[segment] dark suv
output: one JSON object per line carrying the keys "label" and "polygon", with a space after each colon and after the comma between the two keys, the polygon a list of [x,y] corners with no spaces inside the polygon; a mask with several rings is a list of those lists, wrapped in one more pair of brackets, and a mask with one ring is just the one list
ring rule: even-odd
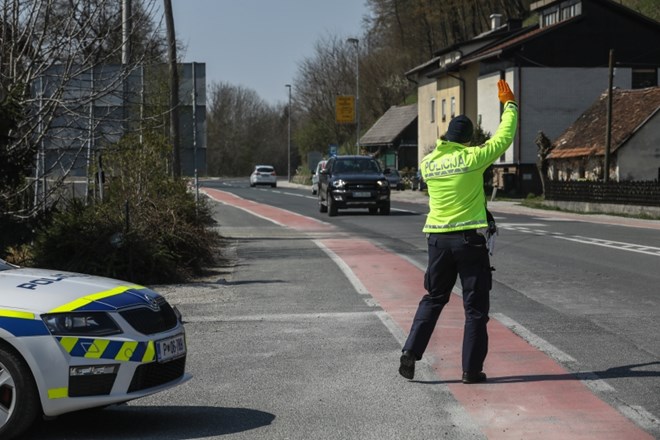
{"label": "dark suv", "polygon": [[370,213],[374,214],[378,212],[382,215],[390,215],[390,188],[387,180],[378,162],[369,156],[336,156],[329,159],[324,170],[320,171],[319,178],[319,212],[328,212],[329,216],[336,216],[339,209],[368,208]]}

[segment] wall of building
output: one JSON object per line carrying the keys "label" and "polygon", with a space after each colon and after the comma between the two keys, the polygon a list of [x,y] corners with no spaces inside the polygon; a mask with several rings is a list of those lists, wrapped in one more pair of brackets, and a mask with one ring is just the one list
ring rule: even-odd
{"label": "wall of building", "polygon": [[639,181],[660,179],[660,110],[622,147],[617,151],[618,163],[618,181],[632,180]]}
{"label": "wall of building", "polygon": [[[444,76],[438,79],[437,84],[438,89],[437,94],[437,101],[439,105],[439,117],[437,123],[437,132],[440,136],[445,133],[452,118],[462,113],[463,99],[462,92],[462,84],[460,80],[455,77]],[[445,101],[445,113],[443,118],[442,102]]]}
{"label": "wall of building", "polygon": [[464,86],[463,109],[463,113],[471,119],[476,127],[478,123],[478,91],[476,86],[479,76],[479,67],[477,63],[474,63],[467,66],[468,67],[460,72],[460,76],[465,82]]}
{"label": "wall of building", "polygon": [[[422,83],[420,78],[418,89],[418,163],[425,156],[426,152],[432,150],[435,145],[437,137],[437,122],[440,112],[440,105],[438,101],[436,80],[432,79],[425,79]],[[435,122],[432,118],[431,106],[433,101],[435,108]]]}

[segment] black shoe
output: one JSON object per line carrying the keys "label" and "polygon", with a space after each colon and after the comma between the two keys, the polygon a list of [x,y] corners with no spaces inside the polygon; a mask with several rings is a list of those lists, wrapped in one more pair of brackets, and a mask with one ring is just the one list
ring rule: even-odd
{"label": "black shoe", "polygon": [[462,379],[463,384],[467,384],[482,383],[487,381],[487,377],[485,373],[481,372],[474,373],[470,372],[463,372]]}
{"label": "black shoe", "polygon": [[400,364],[399,371],[400,375],[407,379],[412,380],[414,376],[415,368],[416,357],[411,351],[405,350],[400,359]]}

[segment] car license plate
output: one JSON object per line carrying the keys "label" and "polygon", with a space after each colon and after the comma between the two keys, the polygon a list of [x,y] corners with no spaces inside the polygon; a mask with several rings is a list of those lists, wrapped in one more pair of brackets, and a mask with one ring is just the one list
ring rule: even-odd
{"label": "car license plate", "polygon": [[186,351],[185,339],[184,334],[180,334],[163,340],[156,341],[156,350],[158,362],[164,362],[185,355]]}
{"label": "car license plate", "polygon": [[366,198],[371,197],[371,193],[369,192],[354,192],[353,195],[353,197],[358,198]]}

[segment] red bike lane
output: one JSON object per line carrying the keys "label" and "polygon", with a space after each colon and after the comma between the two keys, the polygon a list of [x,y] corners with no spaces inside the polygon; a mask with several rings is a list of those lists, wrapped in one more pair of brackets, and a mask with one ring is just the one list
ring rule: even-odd
{"label": "red bike lane", "polygon": [[[531,345],[494,318],[489,323],[490,348],[485,367],[490,382],[482,384],[465,385],[461,383],[461,352],[464,319],[461,296],[455,293],[443,312],[426,354],[441,383],[446,386],[489,439],[599,439],[606,440],[653,439],[650,435],[590,391],[584,383],[547,355]],[[425,292],[423,288],[423,272],[409,261],[366,240],[353,238],[316,239],[343,261],[381,307],[407,335],[420,298]],[[281,209],[252,202],[222,191],[205,188],[205,192],[213,199],[247,211],[285,227],[307,233],[332,231],[334,227],[330,224]],[[398,362],[392,365],[393,372],[398,369]]]}

